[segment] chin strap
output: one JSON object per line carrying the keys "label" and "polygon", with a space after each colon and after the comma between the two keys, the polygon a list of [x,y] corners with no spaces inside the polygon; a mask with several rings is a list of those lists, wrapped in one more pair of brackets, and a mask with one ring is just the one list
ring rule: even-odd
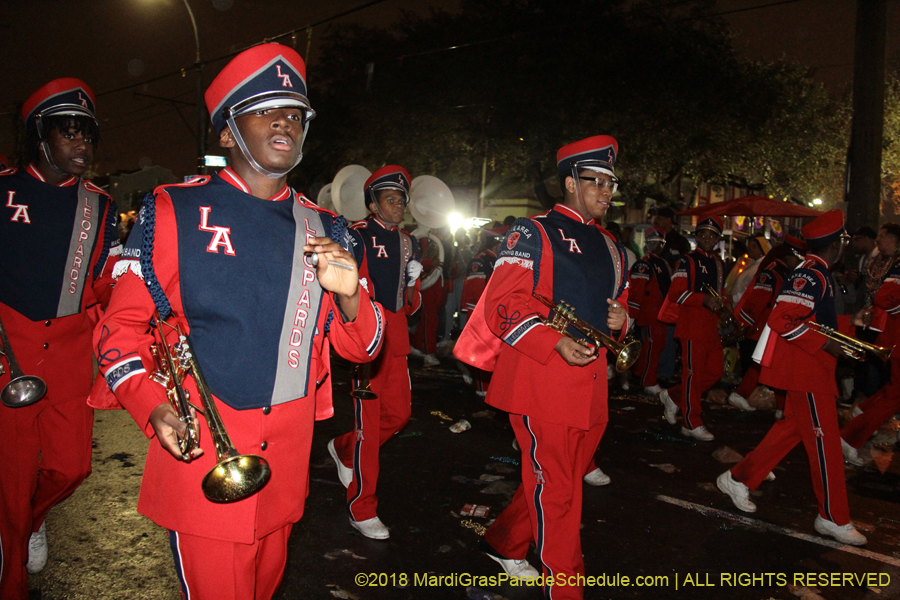
{"label": "chin strap", "polygon": [[53,160],[49,148],[49,143],[45,140],[41,142],[41,148],[46,159],[49,165],[53,170],[55,172],[60,175],[70,175],[58,167]]}
{"label": "chin strap", "polygon": [[259,164],[251,154],[245,143],[235,122],[233,114],[229,111],[225,112],[226,121],[240,150],[249,163],[256,171],[270,179],[277,179],[286,175],[301,162],[303,155],[302,148],[305,141],[308,128],[308,120],[304,124],[303,135],[300,144],[300,152],[294,164],[282,172],[275,172],[267,170]]}

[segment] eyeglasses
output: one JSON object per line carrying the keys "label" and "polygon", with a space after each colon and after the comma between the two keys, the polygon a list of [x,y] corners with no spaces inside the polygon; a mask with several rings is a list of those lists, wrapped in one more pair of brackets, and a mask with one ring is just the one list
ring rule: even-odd
{"label": "eyeglasses", "polygon": [[601,190],[606,189],[610,190],[611,193],[616,193],[619,181],[617,178],[612,178],[608,179],[596,177],[589,177],[579,176],[579,180],[592,181],[596,187]]}

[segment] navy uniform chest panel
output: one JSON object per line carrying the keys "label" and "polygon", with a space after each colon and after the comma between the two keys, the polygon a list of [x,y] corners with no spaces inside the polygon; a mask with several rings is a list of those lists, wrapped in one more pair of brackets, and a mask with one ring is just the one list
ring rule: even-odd
{"label": "navy uniform chest panel", "polygon": [[361,227],[356,230],[360,235],[365,249],[369,275],[374,288],[375,300],[394,312],[398,311],[400,307],[396,307],[399,288],[401,284],[405,285],[401,278],[402,271],[401,267],[402,253],[400,238],[401,233],[396,230],[388,230],[369,220],[367,227]]}
{"label": "navy uniform chest panel", "polygon": [[[73,225],[79,201],[78,195],[79,185],[57,187],[40,181],[20,170],[12,175],[0,177],[0,301],[34,321],[56,317],[61,290],[68,280],[68,254]],[[82,260],[89,262],[93,248],[86,249]],[[87,267],[83,267],[81,272],[88,273]],[[30,223],[25,222],[26,213]]]}
{"label": "navy uniform chest panel", "polygon": [[660,290],[663,297],[667,295],[671,282],[671,276],[670,269],[667,262],[662,258],[656,255],[648,254],[642,259],[649,264],[657,281]]}
{"label": "navy uniform chest panel", "polygon": [[691,280],[689,290],[695,292],[701,292],[705,290],[705,284],[718,292],[721,291],[723,282],[722,279],[723,272],[721,262],[714,256],[708,256],[699,252],[692,252],[687,255],[687,259],[693,263],[693,280]]}
{"label": "navy uniform chest panel", "polygon": [[834,289],[834,282],[829,269],[817,264],[812,269],[816,271],[824,278],[825,282],[821,298],[816,307],[816,321],[833,329],[837,329],[838,325]]}
{"label": "navy uniform chest panel", "polygon": [[551,211],[547,216],[539,220],[545,231],[550,242],[553,259],[553,300],[564,301],[575,309],[575,315],[604,332],[610,333],[606,324],[608,311],[607,299],[616,296],[615,284],[616,278],[612,257],[603,234],[593,225],[587,225]]}
{"label": "navy uniform chest panel", "polygon": [[[177,220],[181,297],[196,353],[213,391],[226,390],[229,397],[239,397],[245,405],[261,406],[269,403],[279,360],[279,343],[290,290],[296,227],[292,212],[293,197],[279,202],[263,200],[242,192],[214,176],[208,184],[189,188],[168,188]],[[310,312],[314,316],[318,311],[317,305]],[[204,224],[201,209],[207,214]]]}
{"label": "navy uniform chest panel", "polygon": [[837,316],[834,295],[834,284],[828,269],[813,261],[807,261],[800,267],[790,272],[783,285],[779,295],[797,298],[802,306],[814,306],[805,317],[814,317],[815,321],[823,325],[837,329]]}

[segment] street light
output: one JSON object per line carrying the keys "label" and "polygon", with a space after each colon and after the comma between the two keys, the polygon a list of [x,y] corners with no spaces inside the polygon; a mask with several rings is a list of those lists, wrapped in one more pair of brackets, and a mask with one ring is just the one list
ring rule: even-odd
{"label": "street light", "polygon": [[204,100],[201,56],[199,32],[195,16],[187,0],[182,0],[188,12],[192,25],[195,41],[196,50],[195,63],[197,71],[197,105],[198,119],[197,124],[198,128],[197,137],[197,163],[198,173],[202,174],[206,174],[205,162],[207,130],[207,118]]}

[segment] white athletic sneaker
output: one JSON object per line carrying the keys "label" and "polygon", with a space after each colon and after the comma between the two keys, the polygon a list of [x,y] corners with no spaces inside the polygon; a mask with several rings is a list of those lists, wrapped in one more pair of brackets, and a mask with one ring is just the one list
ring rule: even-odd
{"label": "white athletic sneaker", "polygon": [[715,437],[703,424],[693,429],[688,429],[682,426],[681,431],[682,435],[706,442],[714,441]]}
{"label": "white athletic sneaker", "polygon": [[748,403],[747,399],[735,392],[732,392],[728,398],[728,403],[733,406],[743,411],[747,411],[749,412],[757,410]]}
{"label": "white athletic sneaker", "polygon": [[845,461],[854,466],[859,467],[864,466],[865,462],[859,455],[857,449],[847,443],[845,440],[841,439],[842,450]]}
{"label": "white athletic sneaker", "polygon": [[338,456],[334,444],[334,438],[328,442],[327,448],[337,467],[339,479],[345,488],[348,488],[352,481],[353,475],[353,470],[344,465]]}
{"label": "white athletic sneaker", "polygon": [[669,424],[675,424],[677,421],[677,414],[679,409],[669,396],[668,392],[664,389],[659,394],[659,398],[664,407],[664,417]]}
{"label": "white athletic sneaker", "polygon": [[816,531],[821,534],[829,536],[844,544],[858,546],[864,545],[868,542],[863,534],[856,530],[852,523],[840,526],[817,515],[814,525]]}
{"label": "white athletic sneaker", "polygon": [[364,536],[371,539],[382,540],[389,539],[390,535],[388,529],[380,520],[377,516],[366,520],[358,522],[350,518],[350,525]]}
{"label": "white athletic sneaker", "polygon": [[429,354],[424,356],[423,363],[424,367],[431,367],[439,365],[440,363],[439,359],[433,354]]}
{"label": "white athletic sneaker", "polygon": [[608,485],[611,481],[610,477],[604,473],[600,468],[597,468],[586,474],[583,478],[584,482],[593,486],[603,486]]}
{"label": "white athletic sneaker", "polygon": [[651,396],[658,396],[663,390],[663,388],[657,384],[652,386],[644,387],[644,393]]}
{"label": "white athletic sneaker", "polygon": [[757,507],[749,498],[749,488],[741,482],[734,480],[729,470],[721,474],[716,481],[717,486],[721,491],[729,496],[736,507],[742,511],[751,513],[756,511]]}
{"label": "white athletic sneaker", "polygon": [[32,575],[39,573],[45,568],[48,558],[48,547],[46,531],[46,524],[43,522],[38,531],[31,534],[29,541],[28,552],[28,559],[26,565],[27,572]]}
{"label": "white athletic sneaker", "polygon": [[525,560],[504,559],[486,552],[486,555],[501,565],[503,569],[509,577],[532,578],[536,578],[540,577],[540,573]]}

